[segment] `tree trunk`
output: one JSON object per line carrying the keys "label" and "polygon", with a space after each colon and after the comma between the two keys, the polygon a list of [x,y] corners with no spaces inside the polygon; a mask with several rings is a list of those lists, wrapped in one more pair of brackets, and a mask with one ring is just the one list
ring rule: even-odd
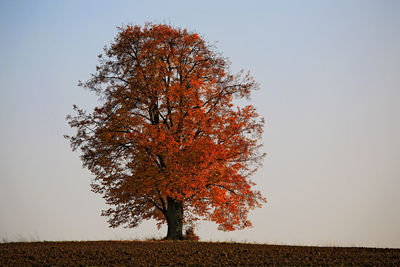
{"label": "tree trunk", "polygon": [[183,239],[183,203],[179,201],[177,201],[171,198],[167,197],[167,218],[168,230],[167,235],[165,239],[174,240],[179,240]]}

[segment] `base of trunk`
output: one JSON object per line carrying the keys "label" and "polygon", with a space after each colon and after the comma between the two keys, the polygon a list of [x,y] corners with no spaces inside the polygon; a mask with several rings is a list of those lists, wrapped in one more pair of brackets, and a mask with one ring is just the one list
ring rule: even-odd
{"label": "base of trunk", "polygon": [[168,197],[167,200],[168,207],[167,208],[167,216],[168,230],[167,235],[165,239],[168,240],[182,240],[183,238],[183,203],[181,202]]}

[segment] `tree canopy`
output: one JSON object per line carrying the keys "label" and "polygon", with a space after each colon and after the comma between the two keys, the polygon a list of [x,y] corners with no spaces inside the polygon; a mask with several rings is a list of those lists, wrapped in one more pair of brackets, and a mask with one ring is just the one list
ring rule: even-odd
{"label": "tree canopy", "polygon": [[143,27],[130,25],[120,28],[115,39],[99,58],[99,64],[89,80],[79,85],[99,94],[99,105],[89,112],[74,106],[75,114],[66,116],[70,126],[76,129],[76,135],[66,136],[70,141],[73,150],[80,149],[83,166],[93,172],[92,191],[101,194],[111,207],[103,212],[111,227],[123,226],[135,228],[142,220],[153,219],[168,224],[168,239],[182,239],[182,224],[201,219],[217,222],[221,230],[233,230],[251,226],[247,216],[250,210],[260,206],[266,200],[254,187],[250,177],[257,169],[264,154],[260,152],[260,142],[264,122],[251,104],[241,107],[234,104],[234,99],[249,98],[251,92],[259,87],[252,76],[243,72],[232,74],[229,68],[229,61],[223,57],[197,33],[163,24],[147,24]]}

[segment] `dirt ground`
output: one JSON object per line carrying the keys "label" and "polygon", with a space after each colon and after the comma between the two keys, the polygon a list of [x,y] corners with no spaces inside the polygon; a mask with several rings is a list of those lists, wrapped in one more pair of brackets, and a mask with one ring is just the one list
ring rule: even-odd
{"label": "dirt ground", "polygon": [[102,266],[191,266],[195,265],[218,266],[224,265],[237,266],[293,265],[338,266],[400,266],[400,249],[362,248],[316,247],[269,245],[231,243],[216,243],[181,241],[174,242],[168,241],[89,241],[85,242],[43,242],[21,243],[8,243],[0,244],[0,266]]}

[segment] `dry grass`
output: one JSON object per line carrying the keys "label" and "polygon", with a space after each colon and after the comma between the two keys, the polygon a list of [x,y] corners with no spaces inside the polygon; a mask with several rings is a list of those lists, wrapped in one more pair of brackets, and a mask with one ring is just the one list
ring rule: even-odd
{"label": "dry grass", "polygon": [[9,243],[0,244],[0,266],[60,265],[65,266],[74,266],[78,265],[91,266],[95,265],[110,266],[126,266],[173,265],[177,266],[198,265],[216,266],[225,265],[255,265],[259,266],[272,265],[280,265],[302,266],[306,265],[329,266],[351,265],[364,266],[400,266],[400,249],[358,248],[321,247],[269,245],[219,242],[163,241],[152,240],[148,241],[97,241],[75,242],[31,242]]}

